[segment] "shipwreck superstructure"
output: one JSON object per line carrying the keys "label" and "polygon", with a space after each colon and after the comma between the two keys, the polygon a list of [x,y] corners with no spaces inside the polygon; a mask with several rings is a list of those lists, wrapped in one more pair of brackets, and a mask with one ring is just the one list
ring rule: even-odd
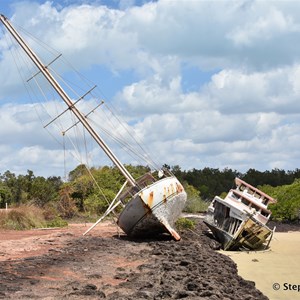
{"label": "shipwreck superstructure", "polygon": [[123,210],[118,217],[117,223],[128,236],[141,236],[163,232],[168,232],[177,240],[181,239],[174,227],[175,222],[180,215],[185,204],[186,198],[186,194],[183,187],[176,177],[169,172],[158,171],[157,176],[148,173],[138,179],[134,178],[120,161],[91,124],[88,117],[91,112],[86,114],[80,111],[77,105],[78,101],[84,101],[85,97],[90,94],[94,87],[81,96],[74,100],[66,91],[59,82],[60,77],[55,73],[51,71],[51,63],[56,60],[59,56],[46,66],[20,35],[4,15],[0,15],[0,20],[19,45],[24,51],[36,68],[35,72],[29,80],[38,76],[43,76],[54,90],[62,101],[66,104],[67,108],[49,123],[45,127],[60,117],[67,112],[71,111],[78,121],[72,127],[80,123],[124,176],[124,185],[110,204],[106,212],[102,217],[95,225],[111,212],[115,210],[117,206],[123,206]]}
{"label": "shipwreck superstructure", "polygon": [[276,200],[263,192],[240,179],[236,178],[235,180],[236,188],[230,190],[224,199],[218,196],[215,197],[208,209],[204,222],[210,229],[217,240],[221,243],[224,250],[229,250],[248,249],[253,250],[262,248],[264,245],[267,246],[272,237],[273,231],[266,225],[271,215],[271,211],[268,209],[268,205],[272,203],[276,203]]}

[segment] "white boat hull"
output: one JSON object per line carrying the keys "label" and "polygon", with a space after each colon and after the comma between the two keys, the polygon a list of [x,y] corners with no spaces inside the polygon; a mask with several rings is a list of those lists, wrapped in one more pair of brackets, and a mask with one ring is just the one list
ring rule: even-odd
{"label": "white boat hull", "polygon": [[133,196],[129,203],[128,202],[118,219],[118,224],[127,235],[135,237],[140,236],[144,237],[162,232],[169,232],[177,241],[181,238],[174,228],[175,222],[180,216],[186,201],[186,194],[180,182],[174,177],[167,177],[156,182],[146,187]]}
{"label": "white boat hull", "polygon": [[[127,198],[130,193],[136,193],[131,200],[125,207],[119,218],[118,223],[125,232],[130,235],[137,235],[141,232],[147,233],[152,230],[157,230],[160,228],[168,231],[173,235],[176,240],[181,238],[174,229],[174,224],[183,209],[186,199],[186,194],[182,186],[175,177],[169,177],[156,181],[152,175],[148,174],[140,181],[136,181],[126,168],[120,161],[90,123],[87,116],[102,104],[100,103],[98,106],[88,113],[81,112],[77,106],[78,101],[85,99],[88,95],[94,98],[94,96],[90,94],[94,87],[89,90],[75,101],[73,101],[73,96],[69,96],[66,90],[64,90],[65,83],[61,86],[62,78],[54,73],[48,66],[44,65],[42,61],[29,46],[4,15],[0,14],[0,20],[24,51],[38,71],[31,79],[41,73],[61,99],[67,106],[65,110],[45,125],[45,128],[67,112],[71,111],[78,121],[62,133],[65,133],[79,123],[81,124],[126,179],[124,187],[128,184],[131,187],[126,194],[119,193],[109,206],[103,217],[98,220],[95,225],[103,219],[108,213],[112,211]],[[147,183],[147,179],[155,182],[144,188]],[[79,96],[78,91],[73,90],[74,94]],[[93,225],[85,234],[94,227]],[[44,97],[47,93],[42,93]],[[55,58],[50,64],[56,60]],[[113,140],[116,137],[112,136]],[[120,141],[123,147],[123,142]]]}

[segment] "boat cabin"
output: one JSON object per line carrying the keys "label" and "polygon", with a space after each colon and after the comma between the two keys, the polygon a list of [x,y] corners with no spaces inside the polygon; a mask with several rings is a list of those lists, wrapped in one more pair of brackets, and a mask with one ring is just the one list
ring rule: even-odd
{"label": "boat cabin", "polygon": [[266,225],[271,215],[271,211],[267,208],[270,203],[276,203],[276,200],[268,195],[240,179],[236,177],[235,181],[236,185],[236,189],[231,189],[224,200],[230,202],[232,202],[233,206],[246,212],[253,215],[257,220]]}

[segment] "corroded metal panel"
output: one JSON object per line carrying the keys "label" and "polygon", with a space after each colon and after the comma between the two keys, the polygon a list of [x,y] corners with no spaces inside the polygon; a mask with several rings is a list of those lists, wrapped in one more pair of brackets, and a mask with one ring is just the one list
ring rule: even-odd
{"label": "corroded metal panel", "polygon": [[244,223],[240,230],[236,234],[235,239],[236,243],[242,245],[251,249],[257,249],[263,245],[271,234],[272,230],[268,227],[259,223],[254,219],[250,217],[244,222]]}
{"label": "corroded metal panel", "polygon": [[140,197],[147,206],[152,209],[153,208],[158,205],[163,201],[165,203],[174,196],[184,191],[183,187],[175,177],[168,177],[158,181],[144,189],[140,191],[139,195]]}

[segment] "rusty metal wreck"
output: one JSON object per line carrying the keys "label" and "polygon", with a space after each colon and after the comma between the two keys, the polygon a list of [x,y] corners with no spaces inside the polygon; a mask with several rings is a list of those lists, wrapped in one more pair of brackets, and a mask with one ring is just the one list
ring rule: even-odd
{"label": "rusty metal wreck", "polygon": [[276,203],[276,200],[242,180],[238,178],[235,179],[236,189],[230,190],[224,199],[218,196],[215,197],[208,209],[204,222],[209,228],[215,237],[221,244],[224,250],[238,250],[240,249],[255,250],[268,247],[273,235],[274,229],[272,230],[266,225],[271,215],[271,211],[268,209],[268,205],[272,203]]}

